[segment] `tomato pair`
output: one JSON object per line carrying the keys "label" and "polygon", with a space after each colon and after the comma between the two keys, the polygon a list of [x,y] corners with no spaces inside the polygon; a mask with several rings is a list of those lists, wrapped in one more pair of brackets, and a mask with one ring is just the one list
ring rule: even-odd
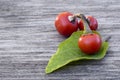
{"label": "tomato pair", "polygon": [[[79,21],[79,23],[77,18],[73,18],[75,19],[71,21],[69,19],[70,16],[74,16],[72,13],[68,12],[63,12],[59,14],[56,18],[55,22],[55,26],[57,30],[60,34],[65,36],[69,36],[74,32],[78,30],[79,27],[80,30],[84,30],[84,26],[82,20]],[[97,30],[98,26],[97,20],[93,17],[92,16],[88,16],[87,19],[87,20],[89,24],[90,29],[93,30]]]}
{"label": "tomato pair", "polygon": [[[79,14],[78,17],[80,17],[83,23],[85,29],[85,33],[81,36],[80,37],[78,41],[78,45],[81,51],[87,54],[93,54],[97,53],[100,49],[102,44],[102,41],[100,35],[98,35],[98,34],[91,31],[90,29],[92,28],[94,28],[90,26],[90,23],[89,25],[87,20],[89,20],[83,15],[85,14]],[[89,29],[88,27],[89,27],[91,28]],[[93,21],[94,23],[94,20]]]}
{"label": "tomato pair", "polygon": [[[56,18],[55,22],[55,26],[57,30],[60,34],[65,36],[69,36],[74,32],[78,30],[79,27],[80,30],[84,30],[85,27],[88,27],[92,30],[97,30],[98,26],[98,22],[97,21],[94,17],[90,16],[87,17],[87,19],[84,15],[80,15],[79,18],[81,18],[79,22],[78,23],[78,19],[75,17],[74,16],[72,13],[68,12],[63,12],[59,14]],[[86,33],[88,34],[84,34],[79,38],[78,42],[78,45],[81,50],[82,51],[87,54],[95,54],[100,49],[102,42],[101,38],[98,34],[92,33]],[[84,24],[86,24],[89,26],[84,26]]]}

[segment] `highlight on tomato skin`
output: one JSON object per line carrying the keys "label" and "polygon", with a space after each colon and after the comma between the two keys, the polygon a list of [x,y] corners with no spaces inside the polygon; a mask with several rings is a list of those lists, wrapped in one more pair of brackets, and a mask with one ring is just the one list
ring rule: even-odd
{"label": "highlight on tomato skin", "polygon": [[78,41],[78,45],[81,51],[85,53],[86,54],[94,54],[98,52],[100,50],[102,43],[101,37],[97,34],[93,33],[87,33],[89,34],[85,34],[80,37]]}
{"label": "highlight on tomato skin", "polygon": [[72,22],[68,20],[69,15],[70,16],[73,16],[73,14],[69,12],[63,12],[59,14],[58,14],[55,20],[55,26],[57,31],[62,35],[68,37],[69,36],[74,32],[78,30],[78,20],[76,19],[73,21]]}
{"label": "highlight on tomato skin", "polygon": [[[98,28],[98,23],[96,18],[92,16],[86,16],[87,20],[88,20],[89,28],[92,30],[97,30]],[[84,28],[83,21],[81,19],[78,23],[79,28],[80,30],[84,30]]]}

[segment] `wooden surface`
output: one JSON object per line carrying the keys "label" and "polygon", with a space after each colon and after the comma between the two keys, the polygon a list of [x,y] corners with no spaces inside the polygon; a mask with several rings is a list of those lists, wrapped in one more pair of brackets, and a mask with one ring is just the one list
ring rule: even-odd
{"label": "wooden surface", "polygon": [[[0,0],[0,80],[120,80],[120,26],[120,0]],[[79,61],[71,63],[61,69],[58,70],[48,75],[44,72],[46,66],[48,61],[50,58],[56,51],[59,43],[65,39],[63,36],[59,35],[54,26],[54,21],[57,14],[64,11],[68,11],[74,13],[83,13],[86,15],[92,15],[97,18],[97,19],[99,23],[99,31],[102,35],[104,39],[106,37],[110,35],[113,37],[109,40],[110,46],[108,52],[104,59],[96,61],[93,60],[89,61]]]}

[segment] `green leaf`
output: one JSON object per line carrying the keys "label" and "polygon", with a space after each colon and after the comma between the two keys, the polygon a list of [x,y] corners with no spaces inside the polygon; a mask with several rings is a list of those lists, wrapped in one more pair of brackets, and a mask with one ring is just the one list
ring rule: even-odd
{"label": "green leaf", "polygon": [[108,48],[108,42],[104,42],[103,41],[102,46],[98,53],[97,53],[93,55],[89,55],[85,54],[82,52],[80,50],[78,46],[78,41],[79,37],[84,33],[82,31],[79,31],[75,32],[67,39],[59,44],[58,48],[56,52],[51,58],[49,61],[45,71],[46,73],[50,73],[58,69],[59,68],[60,68],[69,63],[73,61],[75,61],[85,59],[87,60],[92,59],[96,60],[101,59],[104,57]]}

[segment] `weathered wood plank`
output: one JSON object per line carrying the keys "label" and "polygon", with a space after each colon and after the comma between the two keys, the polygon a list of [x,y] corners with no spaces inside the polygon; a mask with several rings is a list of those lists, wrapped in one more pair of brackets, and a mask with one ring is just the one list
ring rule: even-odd
{"label": "weathered wood plank", "polygon": [[[120,75],[120,53],[119,55],[120,49],[120,45],[119,47],[120,41],[120,17],[119,13],[120,9],[120,0],[79,0],[73,1],[75,0],[18,0],[0,0],[0,80],[119,80],[120,78],[119,73]],[[63,68],[49,75],[45,74],[44,70],[50,57],[54,54],[57,48],[59,43],[65,39],[63,36],[59,35],[55,29],[54,25],[54,21],[57,14],[64,11],[67,11],[75,13],[79,13],[79,12],[83,13],[87,15],[92,15],[96,17],[99,23],[99,31],[103,37],[104,38],[110,35],[112,36],[112,37],[109,42],[110,42],[110,46],[107,54],[104,59],[97,61],[79,61],[71,63]]]}

